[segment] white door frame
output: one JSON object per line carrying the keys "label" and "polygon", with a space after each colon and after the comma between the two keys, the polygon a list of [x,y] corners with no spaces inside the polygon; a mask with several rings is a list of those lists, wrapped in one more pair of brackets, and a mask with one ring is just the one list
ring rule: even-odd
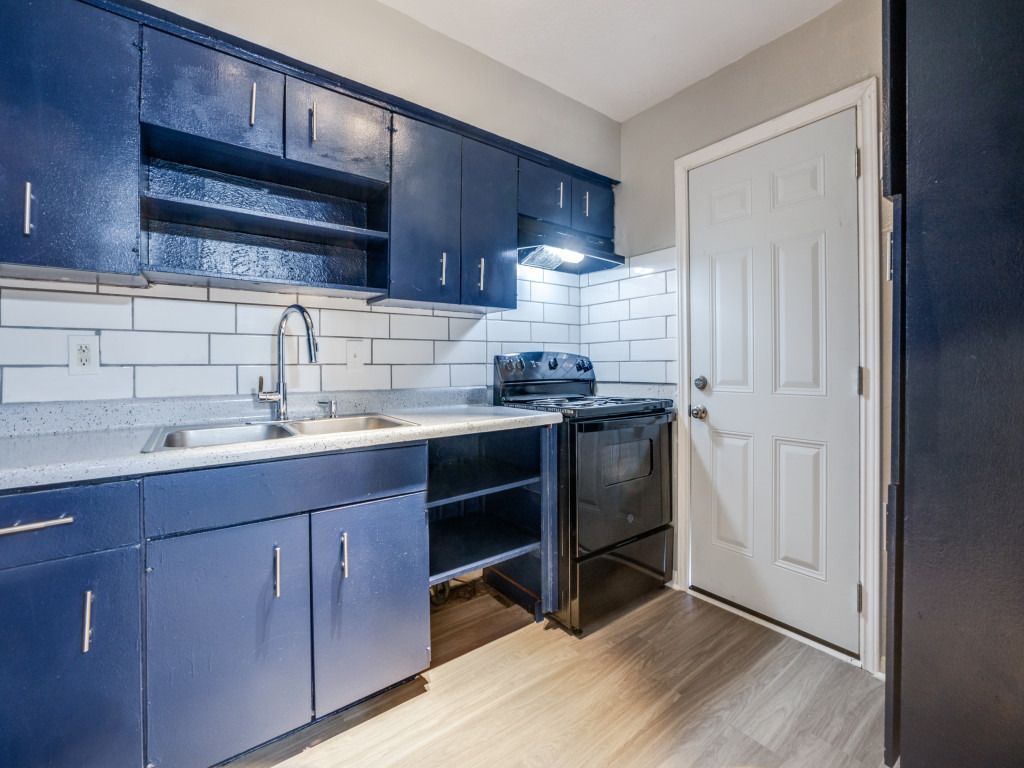
{"label": "white door frame", "polygon": [[[691,582],[689,548],[691,521],[689,491],[691,421],[687,413],[691,375],[689,349],[689,225],[688,174],[693,169],[854,107],[861,169],[858,181],[858,216],[860,363],[864,368],[863,395],[860,399],[860,532],[860,580],[863,590],[863,608],[860,618],[860,661],[852,660],[877,676],[882,675],[880,629],[882,599],[880,578],[882,489],[881,484],[881,384],[880,337],[881,283],[879,210],[880,196],[877,99],[877,81],[873,77],[675,160],[676,241],[679,258],[678,280],[679,312],[679,398],[681,415],[678,420],[677,481],[678,485],[677,550],[675,588],[687,590]],[[807,642],[800,635],[785,633]]]}

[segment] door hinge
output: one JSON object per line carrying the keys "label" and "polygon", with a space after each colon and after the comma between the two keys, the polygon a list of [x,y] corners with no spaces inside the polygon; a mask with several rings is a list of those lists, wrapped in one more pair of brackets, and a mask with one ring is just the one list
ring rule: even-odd
{"label": "door hinge", "polygon": [[856,599],[857,613],[860,614],[863,612],[863,584],[860,582],[858,582],[857,587],[857,594]]}
{"label": "door hinge", "polygon": [[887,269],[888,281],[892,283],[894,275],[893,254],[893,234],[890,230],[888,234],[887,243]]}
{"label": "door hinge", "polygon": [[861,149],[858,147],[855,151],[855,172],[856,178],[861,178]]}
{"label": "door hinge", "polygon": [[857,375],[857,396],[864,396],[864,390],[865,368],[862,366],[858,366]]}

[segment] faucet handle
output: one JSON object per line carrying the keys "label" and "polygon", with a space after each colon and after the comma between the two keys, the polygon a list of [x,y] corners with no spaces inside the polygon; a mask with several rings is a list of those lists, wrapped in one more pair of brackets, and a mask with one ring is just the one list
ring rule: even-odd
{"label": "faucet handle", "polygon": [[280,402],[281,398],[281,392],[272,391],[268,392],[264,391],[264,379],[262,375],[258,377],[258,385],[257,400],[261,402]]}
{"label": "faucet handle", "polygon": [[329,400],[318,401],[318,405],[328,410],[329,414],[332,419],[337,417],[337,401],[333,398]]}

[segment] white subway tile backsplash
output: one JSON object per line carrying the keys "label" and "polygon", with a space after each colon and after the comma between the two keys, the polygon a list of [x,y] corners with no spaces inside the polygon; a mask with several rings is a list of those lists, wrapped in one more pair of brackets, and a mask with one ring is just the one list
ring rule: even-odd
{"label": "white subway tile backsplash", "polygon": [[321,374],[323,391],[391,389],[391,367],[386,365],[323,365]]}
{"label": "white subway tile backsplash", "polygon": [[485,386],[487,383],[487,377],[489,366],[485,364],[459,364],[450,366],[451,387]]}
{"label": "white subway tile backsplash", "polygon": [[451,387],[449,365],[397,365],[392,367],[392,387],[396,389]]}
{"label": "white subway tile backsplash", "polygon": [[619,324],[614,322],[602,323],[593,323],[581,327],[580,337],[582,343],[590,343],[610,341],[615,341],[619,340]]}
{"label": "white subway tile backsplash", "polygon": [[618,382],[620,379],[619,369],[620,363],[616,362],[596,361],[593,363],[596,380],[600,382]]}
{"label": "white subway tile backsplash", "polygon": [[370,308],[365,299],[348,297],[325,296],[321,295],[300,293],[297,297],[297,302],[308,309],[316,308],[325,309],[360,311],[370,313]]}
{"label": "white subway tile backsplash", "polygon": [[433,362],[433,342],[425,340],[398,340],[374,339],[372,349],[372,363],[376,365],[383,364],[420,364]]}
{"label": "white subway tile backsplash", "polygon": [[630,315],[630,305],[629,301],[615,301],[606,303],[597,304],[590,306],[588,316],[591,322],[597,323],[606,322],[611,322],[629,319]]}
{"label": "white subway tile backsplash", "polygon": [[578,306],[550,304],[541,305],[543,309],[543,321],[549,323],[555,323],[578,326],[580,321],[580,310]]}
{"label": "white subway tile backsplash", "polygon": [[395,339],[417,339],[448,340],[449,319],[441,317],[429,317],[396,315],[391,318],[390,338]]}
{"label": "white subway tile backsplash", "polygon": [[530,324],[525,322],[508,321],[500,320],[488,320],[488,340],[507,342],[515,341],[519,342],[531,340],[531,335]]}
{"label": "white subway tile backsplash", "polygon": [[439,341],[434,343],[434,361],[438,363],[450,364],[483,363],[486,359],[486,343],[481,341],[466,342],[468,341],[454,342]]}
{"label": "white subway tile backsplash", "polygon": [[634,256],[629,259],[628,268],[631,276],[636,276],[648,274],[655,272],[662,272],[677,268],[677,261],[676,248],[671,247]]}
{"label": "white subway tile backsplash", "polygon": [[532,322],[543,321],[546,307],[564,305],[546,305],[540,302],[524,301],[519,301],[516,310],[509,310],[499,313],[502,320]]}
{"label": "white subway tile backsplash", "polygon": [[5,326],[99,329],[130,329],[132,325],[132,299],[125,297],[63,292],[31,291],[0,288],[0,323]]}
{"label": "white subway tile backsplash", "polygon": [[629,318],[640,318],[671,315],[677,313],[677,301],[676,294],[665,293],[629,300]]}
{"label": "white subway tile backsplash", "polygon": [[581,303],[581,289],[577,287],[568,287],[568,303],[575,306],[579,306]]}
{"label": "white subway tile backsplash", "polygon": [[51,365],[66,366],[68,362],[68,335],[80,335],[81,331],[67,332],[69,331],[13,328],[0,328],[0,365]]}
{"label": "white subway tile backsplash", "polygon": [[[276,390],[277,372],[276,366],[267,366],[238,366],[237,371],[237,390],[239,394],[249,394],[254,395],[258,392],[259,376],[263,377],[265,390]],[[316,392],[321,390],[321,367],[313,365],[294,365],[286,364],[285,369],[286,385],[289,391],[300,392]]]}
{"label": "white subway tile backsplash", "polygon": [[[283,312],[282,308],[278,306],[265,306],[245,304],[237,304],[237,333],[246,334],[269,334],[276,335],[278,326]],[[302,317],[295,312],[288,315],[286,326],[286,335],[305,335],[306,329]],[[320,310],[310,308],[309,312],[315,330],[320,332]],[[218,306],[212,304],[208,306]]]}
{"label": "white subway tile backsplash", "polygon": [[163,365],[159,366],[135,366],[135,398],[218,395],[233,394],[237,393],[236,367],[230,366],[220,366],[204,365],[184,366]]}
{"label": "white subway tile backsplash", "polygon": [[527,280],[521,279],[517,281],[517,300],[519,302],[532,300],[532,291],[531,293],[532,283]]}
{"label": "white subway tile backsplash", "polygon": [[528,281],[535,283],[540,283],[544,282],[544,276],[546,271],[539,268],[526,266],[519,264],[517,267],[517,276],[519,280]]}
{"label": "white subway tile backsplash", "polygon": [[531,341],[544,342],[559,342],[566,343],[569,341],[568,326],[548,323],[533,323],[531,326]]}
{"label": "white subway tile backsplash", "polygon": [[318,333],[325,336],[334,336],[354,338],[389,338],[390,315],[365,311],[351,311],[324,309],[320,311],[320,324],[317,329]]}
{"label": "white subway tile backsplash", "polygon": [[100,360],[102,365],[179,364],[205,364],[209,362],[210,343],[207,335],[199,334],[135,331],[103,331],[100,336]]}
{"label": "white subway tile backsplash", "polygon": [[477,317],[472,319],[458,319],[454,318],[449,320],[449,338],[454,341],[460,340],[469,341],[486,341],[487,335],[487,323],[486,319]]}
{"label": "white subway tile backsplash", "polygon": [[582,288],[581,291],[581,297],[580,301],[581,305],[591,305],[601,303],[616,301],[619,299],[619,282],[609,282]]}
{"label": "white subway tile backsplash", "polygon": [[620,322],[620,338],[624,340],[655,339],[664,338],[666,325],[664,317],[655,317]]}
{"label": "white subway tile backsplash", "polygon": [[624,299],[646,296],[666,292],[665,273],[655,273],[623,280],[619,285],[620,297]]}
{"label": "white subway tile backsplash", "polygon": [[619,367],[619,376],[618,381],[637,383],[641,382],[666,383],[666,367],[664,362],[620,362]]}
{"label": "white subway tile backsplash", "polygon": [[610,282],[618,281],[624,279],[629,276],[628,267],[624,266],[620,266],[589,273],[587,285],[594,286]]}
{"label": "white subway tile backsplash", "polygon": [[567,286],[544,283],[533,282],[531,289],[531,295],[532,301],[536,302],[569,304],[569,289]]}
{"label": "white subway tile backsplash", "polygon": [[634,361],[665,361],[677,359],[676,344],[674,339],[667,338],[655,339],[630,342],[629,360]]}
{"label": "white subway tile backsplash", "polygon": [[[215,335],[209,337],[210,363],[216,365],[226,364],[243,365],[269,365],[276,362],[276,337],[268,335]],[[286,354],[289,360],[295,361],[296,338],[290,336],[286,341]]]}
{"label": "white subway tile backsplash", "polygon": [[8,367],[3,369],[2,386],[2,399],[4,403],[112,399],[129,398],[133,396],[133,367],[100,366],[93,375],[69,375],[68,368],[64,367]]}
{"label": "white subway tile backsplash", "polygon": [[[236,332],[235,319],[235,305],[222,303],[214,303],[168,299],[135,298],[134,306],[134,329],[142,330],[223,333],[232,333]],[[263,333],[273,333],[273,327],[269,330],[264,329],[256,332]],[[259,309],[255,307],[248,307],[249,311]],[[276,310],[279,318],[280,311]]]}
{"label": "white subway tile backsplash", "polygon": [[620,361],[629,359],[629,342],[617,342],[612,342],[594,343],[589,345],[589,356],[593,361],[610,362]]}
{"label": "white subway tile backsplash", "polygon": [[580,276],[575,274],[550,270],[542,270],[544,283],[568,286],[569,287],[580,287]]}

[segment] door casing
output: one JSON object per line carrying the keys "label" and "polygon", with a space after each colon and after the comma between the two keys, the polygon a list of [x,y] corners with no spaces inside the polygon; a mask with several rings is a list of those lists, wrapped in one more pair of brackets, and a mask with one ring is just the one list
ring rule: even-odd
{"label": "door casing", "polygon": [[[881,331],[880,186],[878,132],[878,85],[873,77],[675,160],[676,239],[679,262],[677,273],[680,310],[678,315],[680,408],[688,410],[691,378],[689,346],[689,171],[853,107],[856,111],[856,133],[860,159],[858,182],[858,225],[860,364],[863,369],[863,394],[860,400],[860,579],[864,593],[860,621],[860,659],[849,657],[768,622],[753,620],[861,666],[879,678],[883,672],[881,629],[883,598],[881,591],[881,516],[884,500],[881,470]],[[689,494],[691,425],[689,415],[681,415],[676,433],[680,448],[676,450],[678,498],[676,573],[672,585],[679,590],[690,591],[690,505]],[[691,592],[695,597],[707,600],[706,596]]]}

